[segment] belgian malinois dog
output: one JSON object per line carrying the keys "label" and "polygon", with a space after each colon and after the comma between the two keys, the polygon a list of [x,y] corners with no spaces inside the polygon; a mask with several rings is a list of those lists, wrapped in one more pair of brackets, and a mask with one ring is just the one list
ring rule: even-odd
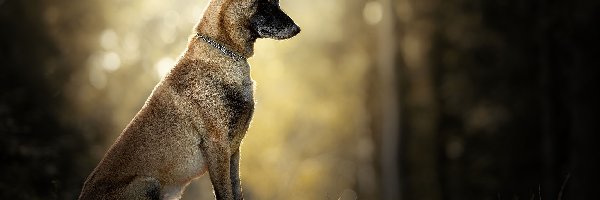
{"label": "belgian malinois dog", "polygon": [[280,9],[279,0],[211,0],[202,18],[196,27],[196,34],[191,37],[186,50],[168,75],[159,82],[142,108],[124,130],[85,182],[79,199],[179,199],[186,186],[194,179],[208,171],[217,200],[243,199],[239,173],[240,144],[248,128],[254,109],[253,84],[247,59],[253,55],[253,45],[258,38],[288,39],[299,33],[301,29]]}

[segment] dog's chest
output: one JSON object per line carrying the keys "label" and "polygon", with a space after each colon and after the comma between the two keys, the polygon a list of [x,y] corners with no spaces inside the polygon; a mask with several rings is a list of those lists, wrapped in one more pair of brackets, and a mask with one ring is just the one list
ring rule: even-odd
{"label": "dog's chest", "polygon": [[227,110],[229,114],[229,128],[232,130],[237,130],[241,128],[247,124],[250,119],[254,109],[253,88],[253,84],[250,79],[241,83],[243,84],[232,86],[224,86],[224,105]]}
{"label": "dog's chest", "polygon": [[223,102],[228,114],[228,126],[230,130],[230,137],[245,133],[254,110],[253,88],[254,90],[253,82],[250,77],[249,71],[249,67],[247,64],[244,66],[240,66],[229,72],[230,77],[234,78],[221,86],[223,96],[222,97]]}
{"label": "dog's chest", "polygon": [[249,85],[241,85],[231,86],[227,85],[223,87],[223,100],[227,109],[239,112],[247,109],[253,107],[253,95],[252,86],[250,82]]}

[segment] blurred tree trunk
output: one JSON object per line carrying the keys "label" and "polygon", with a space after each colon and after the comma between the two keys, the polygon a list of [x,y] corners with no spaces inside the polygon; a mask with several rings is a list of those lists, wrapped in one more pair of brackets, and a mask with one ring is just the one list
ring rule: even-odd
{"label": "blurred tree trunk", "polygon": [[536,36],[538,34],[540,75],[542,93],[541,100],[542,139],[542,161],[543,184],[541,184],[541,190],[543,197],[550,199],[557,199],[562,181],[567,181],[565,176],[570,172],[565,172],[566,165],[567,151],[569,144],[568,131],[569,133],[569,121],[567,104],[568,100],[566,96],[568,88],[564,83],[568,82],[567,71],[568,66],[562,66],[564,62],[559,61],[563,56],[556,50],[560,49],[554,41],[557,39],[555,33],[561,30],[555,30],[561,19],[557,16],[553,16],[556,5],[545,1],[539,1],[539,9],[537,18],[538,22]]}
{"label": "blurred tree trunk", "polygon": [[397,82],[397,63],[396,59],[397,55],[396,23],[391,0],[380,0],[382,17],[381,21],[378,23],[377,40],[378,47],[377,62],[377,79],[379,87],[379,107],[381,114],[381,119],[379,124],[381,132],[380,139],[381,149],[380,153],[381,169],[382,176],[381,177],[381,198],[391,200],[400,198],[401,191],[399,170],[400,162],[399,156],[400,150],[400,126],[398,122],[400,117]]}
{"label": "blurred tree trunk", "polygon": [[563,199],[599,199],[600,196],[596,190],[600,185],[598,181],[600,177],[600,145],[598,145],[600,129],[598,125],[598,116],[600,99],[597,93],[600,80],[598,53],[600,29],[597,22],[600,18],[600,1],[585,1],[563,2],[559,1],[550,3],[547,12],[556,15],[552,18],[555,23],[550,25],[548,43],[552,45],[550,63],[551,68],[560,69],[568,79],[566,83],[568,89],[562,94],[568,109],[567,120],[558,123],[565,123],[569,125],[568,133],[563,135],[558,139],[567,138],[570,132],[567,148],[560,148],[568,157],[568,173],[572,175],[569,180],[564,181],[566,188],[563,195]]}
{"label": "blurred tree trunk", "polygon": [[420,1],[408,0],[397,0],[392,8],[396,10],[397,23],[399,28],[399,38],[397,48],[399,53],[398,57],[403,59],[403,64],[397,65],[399,81],[398,87],[401,92],[400,98],[402,113],[399,121],[402,125],[399,130],[402,134],[401,147],[403,166],[403,199],[441,199],[441,190],[439,182],[438,161],[438,133],[436,128],[438,123],[439,109],[436,101],[437,97],[434,81],[434,68],[432,60],[432,42],[436,40],[435,36],[435,13],[437,9],[437,1],[431,0]]}

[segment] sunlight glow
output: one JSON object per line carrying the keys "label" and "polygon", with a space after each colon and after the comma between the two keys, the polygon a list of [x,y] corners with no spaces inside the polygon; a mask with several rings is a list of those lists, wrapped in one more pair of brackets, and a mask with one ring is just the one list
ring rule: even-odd
{"label": "sunlight glow", "polygon": [[118,54],[114,52],[108,52],[103,55],[103,66],[102,64],[103,69],[109,72],[113,72],[119,69],[121,64],[121,60]]}
{"label": "sunlight glow", "polygon": [[377,24],[378,23],[382,20],[383,16],[383,9],[381,3],[377,1],[371,1],[367,3],[366,3],[363,11],[363,15],[364,19],[368,24],[373,25]]}
{"label": "sunlight glow", "polygon": [[106,87],[107,83],[107,78],[105,72],[97,68],[94,67],[89,70],[89,81],[92,86],[97,89],[103,89]]}
{"label": "sunlight glow", "polygon": [[176,61],[171,58],[167,57],[165,57],[161,59],[155,64],[155,68],[160,78],[161,78],[167,75],[172,68],[175,62]]}
{"label": "sunlight glow", "polygon": [[118,37],[115,31],[111,29],[108,29],[103,31],[100,37],[100,43],[103,48],[109,50],[117,48],[118,44]]}

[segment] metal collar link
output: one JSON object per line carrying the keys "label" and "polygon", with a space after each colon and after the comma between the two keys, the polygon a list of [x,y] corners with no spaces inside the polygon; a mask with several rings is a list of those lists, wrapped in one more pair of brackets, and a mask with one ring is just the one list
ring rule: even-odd
{"label": "metal collar link", "polygon": [[197,33],[196,36],[215,48],[219,49],[221,52],[237,61],[245,60],[246,58],[242,56],[230,49],[216,41],[206,36],[202,35],[199,33]]}

